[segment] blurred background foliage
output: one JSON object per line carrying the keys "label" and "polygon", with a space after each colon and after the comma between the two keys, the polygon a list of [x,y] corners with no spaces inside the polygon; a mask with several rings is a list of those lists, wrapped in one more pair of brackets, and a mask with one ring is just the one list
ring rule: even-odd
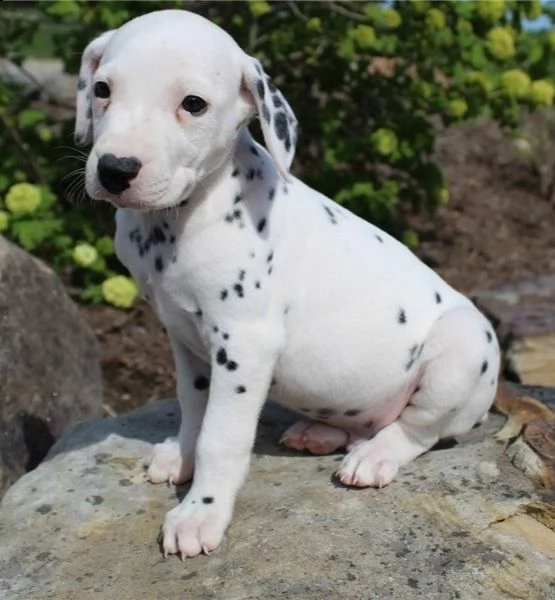
{"label": "blurred background foliage", "polygon": [[[552,106],[555,93],[555,33],[548,27],[536,32],[522,25],[541,19],[550,23],[555,10],[550,3],[517,0],[364,2],[273,2],[147,1],[143,2],[60,0],[31,3],[3,2],[0,8],[0,55],[24,70],[27,57],[61,57],[68,72],[77,72],[82,50],[95,36],[143,13],[164,8],[183,8],[200,13],[225,28],[247,52],[259,58],[293,106],[301,125],[294,172],[314,187],[415,247],[418,237],[403,227],[403,211],[432,211],[449,200],[448,188],[433,158],[435,137],[443,126],[479,118],[490,118],[509,130],[518,131],[524,115]],[[84,156],[72,146],[72,120],[57,117],[12,81],[0,78],[0,232],[50,262],[79,288],[82,298],[94,301],[106,300],[124,307],[133,303],[134,292],[117,294],[122,279],[110,238],[113,232],[112,208],[75,200],[82,198]]]}

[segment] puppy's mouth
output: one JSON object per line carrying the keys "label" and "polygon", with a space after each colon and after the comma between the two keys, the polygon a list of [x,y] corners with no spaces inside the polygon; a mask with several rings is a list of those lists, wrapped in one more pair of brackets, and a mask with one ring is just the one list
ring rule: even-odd
{"label": "puppy's mouth", "polygon": [[152,186],[145,190],[141,188],[140,182],[130,182],[129,187],[119,193],[115,193],[105,189],[96,176],[87,181],[86,187],[89,195],[93,200],[106,201],[118,208],[149,212],[179,208],[186,205],[195,187],[193,178],[186,177],[190,180],[185,184],[183,173],[179,173],[170,182],[164,185]]}

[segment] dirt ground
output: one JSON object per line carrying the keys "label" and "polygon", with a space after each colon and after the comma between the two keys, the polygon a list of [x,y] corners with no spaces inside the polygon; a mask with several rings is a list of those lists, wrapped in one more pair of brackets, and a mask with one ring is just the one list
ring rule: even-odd
{"label": "dirt ground", "polygon": [[[484,123],[447,130],[440,135],[437,146],[438,159],[448,179],[451,201],[432,218],[422,215],[408,215],[409,224],[419,235],[421,243],[416,253],[451,284],[467,294],[500,283],[536,275],[555,272],[555,206],[540,196],[539,176],[513,154],[509,140],[493,125]],[[101,344],[107,414],[118,414],[149,401],[174,395],[174,366],[166,335],[147,303],[141,303],[128,314],[107,306],[81,306],[81,311],[96,333]]]}

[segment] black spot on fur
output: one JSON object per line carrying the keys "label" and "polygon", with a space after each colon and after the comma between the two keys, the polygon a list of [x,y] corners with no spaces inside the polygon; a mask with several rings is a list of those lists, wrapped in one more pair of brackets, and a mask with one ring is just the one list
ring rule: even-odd
{"label": "black spot on fur", "polygon": [[162,258],[159,256],[157,256],[155,260],[154,264],[156,271],[160,272],[162,271],[164,267]]}
{"label": "black spot on fur", "polygon": [[274,199],[275,195],[275,188],[271,187],[273,188],[270,188],[268,196],[268,198],[271,202]]}
{"label": "black spot on fur", "polygon": [[257,226],[257,230],[260,234],[263,231],[266,225],[266,218],[262,218],[259,222]]}
{"label": "black spot on fur", "polygon": [[262,106],[262,114],[263,118],[266,122],[268,124],[270,123],[271,117],[270,112],[266,103],[263,103]]}
{"label": "black spot on fur", "polygon": [[208,389],[209,385],[209,381],[208,378],[203,375],[198,375],[195,379],[193,384],[195,389],[201,391]]}
{"label": "black spot on fur", "polygon": [[163,243],[166,241],[166,237],[161,227],[156,226],[154,227],[153,227],[151,235],[153,244]]}
{"label": "black spot on fur", "polygon": [[82,90],[83,90],[87,87],[87,83],[85,79],[83,78],[79,78],[78,83],[77,89],[81,91]]}
{"label": "black spot on fur", "polygon": [[171,235],[169,241],[169,242],[173,244],[174,242],[175,244],[176,239],[174,235]]}
{"label": "black spot on fur", "polygon": [[244,281],[246,273],[246,271],[244,270],[240,270],[239,275],[238,277],[239,281]]}
{"label": "black spot on fur", "polygon": [[380,235],[376,234],[375,235],[376,239],[381,243],[383,243],[383,239]]}
{"label": "black spot on fur", "polygon": [[344,412],[344,416],[352,417],[355,416],[359,415],[361,411],[357,409],[350,409]]}
{"label": "black spot on fur", "polygon": [[493,340],[493,336],[491,332],[487,330],[486,332],[486,336],[488,343],[491,343]]}
{"label": "black spot on fur", "polygon": [[243,298],[244,296],[244,290],[242,284],[238,283],[233,286],[233,290],[235,291],[238,296],[238,297]]}
{"label": "black spot on fur", "polygon": [[273,378],[272,379],[270,383],[270,386],[274,386],[276,383],[276,378],[275,377]]}
{"label": "black spot on fur", "polygon": [[397,319],[399,324],[406,324],[407,320],[406,314],[404,309],[400,308],[398,314]]}
{"label": "black spot on fur", "polygon": [[229,338],[229,334],[227,333],[223,333],[222,336],[224,340],[228,340]]}
{"label": "black spot on fur", "polygon": [[255,62],[255,68],[258,74],[261,75],[263,74],[263,71],[259,63],[257,62]]}
{"label": "black spot on fur", "polygon": [[216,333],[218,333],[219,329],[217,326],[214,326],[213,328],[213,332]]}
{"label": "black spot on fur", "polygon": [[330,220],[333,225],[337,225],[337,220],[335,215],[331,208],[325,205],[323,205],[323,207],[327,214]]}
{"label": "black spot on fur", "polygon": [[88,107],[86,114],[86,118],[89,119],[93,118],[92,117],[92,108],[90,107]]}
{"label": "black spot on fur", "polygon": [[424,344],[419,345],[413,345],[409,350],[409,359],[405,367],[406,371],[410,370],[416,361],[420,356],[423,350]]}
{"label": "black spot on fur", "polygon": [[228,361],[226,349],[222,347],[218,351],[216,355],[216,360],[219,365],[223,365],[227,364]]}
{"label": "black spot on fur", "polygon": [[256,281],[255,286],[256,289],[260,289],[261,287],[261,285],[259,281]]}
{"label": "black spot on fur", "polygon": [[266,76],[266,80],[268,88],[272,94],[278,93],[278,91],[275,85],[269,76]]}
{"label": "black spot on fur", "polygon": [[246,387],[242,385],[240,385],[235,388],[236,393],[241,394],[246,392]]}
{"label": "black spot on fur", "polygon": [[254,156],[258,156],[258,152],[256,148],[254,146],[250,146],[250,151]]}
{"label": "black spot on fur", "polygon": [[284,106],[283,100],[279,94],[276,94],[272,96],[272,98],[273,104],[276,109]]}
{"label": "black spot on fur", "polygon": [[231,360],[227,362],[226,367],[229,371],[233,371],[237,370],[238,366],[238,365],[235,361]]}
{"label": "black spot on fur", "polygon": [[242,213],[240,209],[235,209],[232,214],[234,219],[240,219],[242,215]]}
{"label": "black spot on fur", "polygon": [[270,252],[270,253],[267,258],[267,261],[268,263],[272,261],[274,256],[273,252]]}
{"label": "black spot on fur", "polygon": [[256,86],[258,95],[262,100],[265,96],[265,88],[264,83],[261,79],[257,81]]}
{"label": "black spot on fur", "polygon": [[163,221],[162,225],[165,229],[169,229],[169,224],[165,221]]}
{"label": "black spot on fur", "polygon": [[220,298],[222,301],[226,299],[228,296],[228,291],[225,289],[220,292]]}
{"label": "black spot on fur", "polygon": [[273,267],[271,265],[268,269],[267,273],[269,274],[267,275],[271,275],[272,271],[273,271]]}
{"label": "black spot on fur", "polygon": [[481,375],[482,375],[487,371],[488,367],[488,362],[487,360],[483,362],[481,368]]}
{"label": "black spot on fur", "polygon": [[202,502],[205,504],[211,504],[214,502],[214,498],[209,496],[202,498]]}
{"label": "black spot on fur", "polygon": [[328,417],[336,414],[337,410],[330,408],[321,408],[323,409],[318,409],[317,414],[322,417]]}
{"label": "black spot on fur", "polygon": [[199,308],[198,308],[195,313],[195,314],[198,318],[202,318],[203,314],[203,311]]}
{"label": "black spot on fur", "polygon": [[253,180],[255,176],[256,172],[254,168],[250,168],[247,172],[246,175],[246,179],[249,181]]}
{"label": "black spot on fur", "polygon": [[263,173],[261,169],[257,169],[256,172],[256,176],[260,179],[262,180],[264,177]]}
{"label": "black spot on fur", "polygon": [[435,294],[435,300],[437,304],[440,304],[442,302],[442,298],[440,294],[437,291]]}
{"label": "black spot on fur", "polygon": [[238,176],[240,172],[238,168],[236,167],[235,167],[232,172],[231,175],[232,177],[236,177]]}
{"label": "black spot on fur", "polygon": [[286,115],[282,110],[276,113],[274,120],[274,126],[276,134],[279,139],[283,141],[288,137],[288,127]]}
{"label": "black spot on fur", "polygon": [[240,193],[239,193],[235,196],[234,203],[235,204],[237,204],[243,200],[243,195]]}

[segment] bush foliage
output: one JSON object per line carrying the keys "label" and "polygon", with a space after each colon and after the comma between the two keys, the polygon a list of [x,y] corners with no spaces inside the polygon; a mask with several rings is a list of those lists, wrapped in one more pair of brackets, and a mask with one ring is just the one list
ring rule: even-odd
{"label": "bush foliage", "polygon": [[[224,27],[247,52],[258,57],[292,104],[302,126],[295,170],[308,183],[365,217],[399,234],[398,217],[401,206],[432,211],[450,198],[443,176],[433,159],[434,141],[438,127],[481,117],[492,118],[506,128],[518,128],[523,111],[553,104],[555,89],[549,75],[554,72],[555,34],[549,32],[529,33],[522,28],[525,19],[534,20],[552,10],[537,1],[485,0],[481,1],[323,2],[143,2],[59,0],[38,3],[27,10],[8,2],[0,23],[0,54],[20,65],[42,39],[54,55],[63,58],[69,71],[76,72],[83,47],[102,31],[120,26],[132,17],[160,8],[184,8],[196,11]],[[82,187],[83,157],[71,147],[71,122],[54,122],[47,112],[10,83],[0,81],[0,123],[4,145],[0,167],[0,230],[18,243],[71,273],[86,299],[97,300],[118,298],[119,305],[130,304],[134,296],[128,288],[125,303],[113,290],[115,281],[122,281],[110,242],[112,224],[110,208],[75,203],[67,199]],[[404,236],[408,245],[416,243],[415,235]],[[68,183],[63,176],[74,170]]]}

